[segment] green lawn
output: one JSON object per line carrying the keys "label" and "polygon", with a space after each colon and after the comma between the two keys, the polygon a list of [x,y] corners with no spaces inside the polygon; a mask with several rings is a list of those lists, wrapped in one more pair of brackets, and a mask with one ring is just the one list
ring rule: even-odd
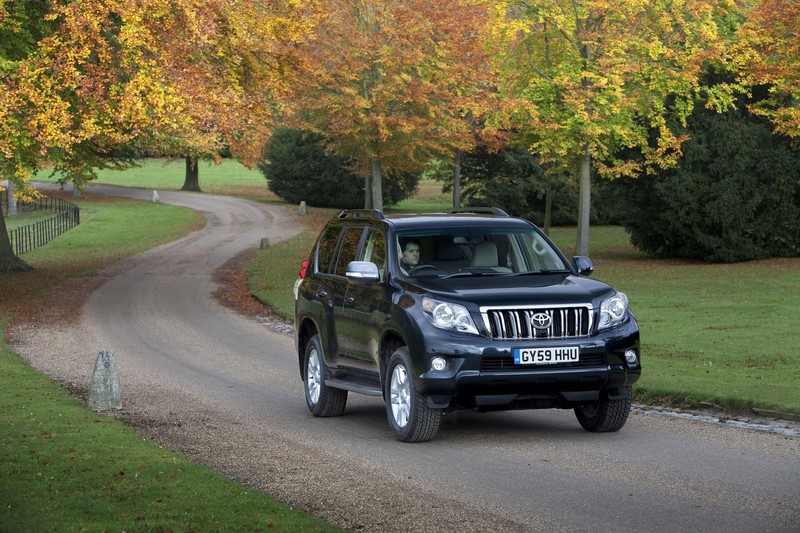
{"label": "green lawn", "polygon": [[[800,413],[800,329],[797,318],[800,314],[800,259],[778,259],[732,264],[708,264],[693,262],[648,259],[628,245],[625,231],[618,227],[599,227],[592,230],[596,268],[594,277],[610,283],[627,294],[641,327],[644,371],[637,392],[639,399],[655,401],[662,397],[674,403],[684,402],[690,405],[707,402],[733,409],[756,407]],[[574,248],[574,229],[560,228],[554,232],[555,241],[566,250]]]}
{"label": "green lawn", "polygon": [[[200,188],[206,193],[258,197],[268,199],[278,199],[267,188],[267,183],[263,174],[256,169],[248,169],[234,160],[224,159],[218,164],[211,161],[200,161],[198,165]],[[179,190],[183,186],[185,178],[185,160],[145,159],[140,161],[140,165],[123,171],[107,170],[99,170],[96,183],[160,190]],[[58,179],[49,170],[39,171],[36,179],[40,181],[54,182]]]}

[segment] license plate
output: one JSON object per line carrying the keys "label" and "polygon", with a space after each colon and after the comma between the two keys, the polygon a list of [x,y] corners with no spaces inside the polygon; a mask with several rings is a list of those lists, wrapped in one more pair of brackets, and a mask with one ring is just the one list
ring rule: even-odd
{"label": "license plate", "polygon": [[575,362],[579,361],[579,347],[554,347],[552,348],[515,348],[513,351],[514,359],[514,363],[522,365],[530,364],[535,365],[543,365],[564,363]]}

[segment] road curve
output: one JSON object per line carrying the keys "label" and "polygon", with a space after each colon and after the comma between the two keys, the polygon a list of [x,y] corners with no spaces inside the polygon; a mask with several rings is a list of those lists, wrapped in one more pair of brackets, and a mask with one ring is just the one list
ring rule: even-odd
{"label": "road curve", "polygon": [[[206,227],[178,241],[144,253],[101,274],[105,281],[88,299],[77,327],[21,328],[14,333],[15,348],[35,366],[68,382],[87,383],[97,351],[112,350],[116,356],[125,407],[124,417],[144,435],[219,470],[247,486],[256,487],[350,529],[370,531],[701,531],[708,532],[797,531],[800,523],[800,438],[635,412],[622,432],[596,435],[583,431],[570,411],[515,412],[491,414],[462,412],[446,415],[436,441],[412,445],[393,440],[380,401],[351,394],[345,415],[330,419],[316,419],[306,411],[292,339],[222,307],[213,299],[215,270],[236,254],[257,246],[262,236],[276,242],[300,231],[294,216],[286,207],[202,194],[159,191],[160,202],[199,209],[209,221]],[[93,186],[90,194],[112,194],[148,200],[152,191]]]}

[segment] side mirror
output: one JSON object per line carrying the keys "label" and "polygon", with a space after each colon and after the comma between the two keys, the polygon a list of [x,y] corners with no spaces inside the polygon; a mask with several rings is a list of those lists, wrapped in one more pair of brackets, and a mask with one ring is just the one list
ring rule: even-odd
{"label": "side mirror", "polygon": [[347,265],[346,276],[351,282],[374,282],[380,280],[380,273],[376,264],[371,262],[361,261],[352,261]]}
{"label": "side mirror", "polygon": [[589,257],[585,256],[573,256],[573,266],[577,272],[581,275],[589,276],[593,273],[594,269],[593,263]]}

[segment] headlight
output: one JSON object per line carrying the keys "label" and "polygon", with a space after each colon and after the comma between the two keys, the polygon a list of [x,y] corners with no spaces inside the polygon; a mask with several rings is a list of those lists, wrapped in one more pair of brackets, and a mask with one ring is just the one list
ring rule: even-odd
{"label": "headlight", "polygon": [[478,330],[467,309],[463,306],[456,304],[438,301],[432,298],[424,297],[422,300],[422,306],[423,310],[434,326],[440,329],[462,333],[478,334]]}
{"label": "headlight", "polygon": [[601,303],[599,324],[598,329],[602,330],[619,324],[623,321],[627,313],[628,307],[628,298],[624,293],[618,292],[615,295],[605,300]]}

